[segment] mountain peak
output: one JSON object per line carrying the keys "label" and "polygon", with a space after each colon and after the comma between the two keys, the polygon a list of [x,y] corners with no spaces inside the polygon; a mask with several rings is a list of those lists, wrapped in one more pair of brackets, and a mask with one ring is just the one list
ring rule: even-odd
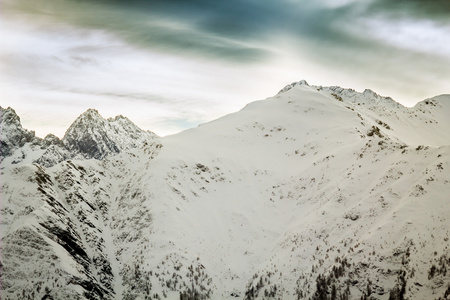
{"label": "mountain peak", "polygon": [[79,152],[86,158],[102,159],[108,155],[118,153],[126,149],[136,147],[145,140],[154,138],[155,135],[144,131],[138,127],[127,118],[120,115],[114,118],[104,119],[96,109],[89,109],[80,115],[68,129],[62,140],[65,146],[71,151]]}
{"label": "mountain peak", "polygon": [[89,108],[89,109],[85,111],[87,112],[82,113],[81,116],[84,115],[96,115],[100,116],[100,115],[97,109]]}
{"label": "mountain peak", "polygon": [[288,91],[292,89],[293,87],[298,86],[309,86],[309,85],[306,80],[300,80],[300,81],[292,83],[287,85],[277,93],[280,94]]}
{"label": "mountain peak", "polygon": [[10,155],[16,148],[21,147],[26,143],[32,141],[36,139],[34,131],[29,131],[23,128],[20,121],[20,117],[16,114],[15,110],[10,107],[5,109],[0,106],[0,133],[1,139],[0,158]]}
{"label": "mountain peak", "polygon": [[379,95],[370,89],[365,89],[363,92],[364,95],[372,96],[375,97],[379,97]]}
{"label": "mountain peak", "polygon": [[80,120],[91,120],[89,121],[96,120],[106,120],[99,114],[98,110],[90,108],[89,109],[80,115],[74,122],[75,123]]}
{"label": "mountain peak", "polygon": [[304,85],[309,86],[309,85],[306,80],[299,80],[301,81],[297,82],[297,85]]}
{"label": "mountain peak", "polygon": [[109,118],[108,121],[112,121],[123,120],[121,119],[125,120],[129,120],[128,118],[123,116],[124,115],[118,115],[113,118]]}
{"label": "mountain peak", "polygon": [[46,137],[45,135],[44,141],[45,145],[49,146],[52,145],[56,145],[63,146],[63,144],[60,138],[56,136],[55,135],[50,133]]}
{"label": "mountain peak", "polygon": [[6,109],[0,106],[0,112],[1,110],[0,118],[0,122],[3,124],[13,124],[21,127],[20,121],[20,117],[16,114],[15,110],[10,107],[6,108]]}

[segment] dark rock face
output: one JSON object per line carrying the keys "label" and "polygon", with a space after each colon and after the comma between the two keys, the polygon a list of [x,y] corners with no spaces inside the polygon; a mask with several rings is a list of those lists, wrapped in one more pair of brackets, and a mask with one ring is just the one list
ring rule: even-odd
{"label": "dark rock face", "polygon": [[90,109],[78,117],[75,121],[68,129],[63,139],[63,142],[67,149],[72,152],[79,152],[86,158],[102,159],[109,153],[119,153],[119,149],[112,140],[108,137],[107,126],[107,121],[100,116],[97,110]]}
{"label": "dark rock face", "polygon": [[119,150],[117,146],[106,138],[104,133],[101,133],[93,135],[84,135],[77,139],[66,139],[66,144],[71,151],[79,152],[83,154],[87,158],[103,159],[108,153],[119,153]]}
{"label": "dark rock face", "polygon": [[29,131],[23,128],[20,122],[20,118],[13,109],[9,107],[6,109],[0,107],[0,132],[1,142],[0,155],[0,159],[12,154],[15,149],[23,146],[27,143],[32,142],[39,143],[40,139],[36,138],[34,131]]}

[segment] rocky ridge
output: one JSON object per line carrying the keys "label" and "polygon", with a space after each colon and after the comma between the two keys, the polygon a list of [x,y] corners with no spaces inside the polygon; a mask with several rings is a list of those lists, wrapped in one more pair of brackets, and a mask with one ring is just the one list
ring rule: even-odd
{"label": "rocky ridge", "polygon": [[66,132],[62,140],[52,134],[47,135],[44,139],[36,137],[34,132],[23,129],[21,124],[20,119],[12,108],[5,109],[1,108],[1,119],[0,123],[2,142],[2,149],[0,155],[0,161],[3,161],[6,157],[10,157],[12,164],[17,164],[21,162],[36,163],[45,167],[50,167],[67,160],[72,159],[96,159],[100,160],[110,155],[114,155],[129,149],[142,146],[145,142],[153,139],[157,137],[154,133],[142,130],[125,117],[119,116],[113,118],[105,119],[99,114],[97,110],[89,109],[75,120]]}

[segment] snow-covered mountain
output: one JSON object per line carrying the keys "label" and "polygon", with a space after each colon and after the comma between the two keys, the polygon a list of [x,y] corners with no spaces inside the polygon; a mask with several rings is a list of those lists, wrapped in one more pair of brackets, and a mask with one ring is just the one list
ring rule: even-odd
{"label": "snow-covered mountain", "polygon": [[20,123],[20,119],[12,108],[4,109],[0,107],[1,111],[1,121],[0,119],[2,149],[0,155],[0,161],[6,160],[3,165],[23,163],[36,163],[42,166],[49,167],[66,160],[73,159],[102,159],[110,155],[114,155],[129,149],[139,147],[145,143],[157,137],[154,133],[142,130],[125,117],[121,116],[105,119],[94,109],[90,109],[78,117],[66,132],[62,140],[50,133],[43,139],[36,137],[34,132],[23,129]]}
{"label": "snow-covered mountain", "polygon": [[450,192],[450,94],[422,101],[410,109],[368,90],[362,93],[338,87],[309,86],[304,80],[285,87],[276,96],[249,104],[240,111],[176,135],[160,138],[140,130],[124,117],[105,120],[91,109],[75,121],[61,141],[53,136],[34,142],[35,136],[21,127],[11,109],[2,110],[2,149],[1,212],[2,252],[1,265],[2,299],[352,299],[450,299]]}

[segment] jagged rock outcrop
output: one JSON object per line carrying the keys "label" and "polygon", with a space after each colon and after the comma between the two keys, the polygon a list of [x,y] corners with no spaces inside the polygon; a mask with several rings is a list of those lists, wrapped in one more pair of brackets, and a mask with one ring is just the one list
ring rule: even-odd
{"label": "jagged rock outcrop", "polygon": [[9,107],[5,109],[0,106],[0,135],[1,139],[0,156],[0,160],[7,156],[11,155],[15,150],[23,146],[27,143],[33,143],[38,144],[41,142],[39,138],[36,137],[34,131],[30,131],[23,128],[20,122],[20,118],[13,109]]}

